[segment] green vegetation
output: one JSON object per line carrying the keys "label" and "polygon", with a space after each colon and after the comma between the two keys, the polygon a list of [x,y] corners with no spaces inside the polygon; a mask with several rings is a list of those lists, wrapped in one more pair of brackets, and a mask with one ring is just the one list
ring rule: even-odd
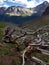
{"label": "green vegetation", "polygon": [[21,38],[17,39],[18,43],[22,43],[23,39],[24,38]]}
{"label": "green vegetation", "polygon": [[0,22],[0,28],[4,28],[6,25],[4,22]]}
{"label": "green vegetation", "polygon": [[24,47],[23,46],[19,46],[19,51],[23,51],[24,49]]}
{"label": "green vegetation", "polygon": [[16,46],[15,44],[9,44],[7,45],[4,47],[5,46],[1,47],[0,48],[0,56],[2,56],[2,54],[5,55],[3,54],[8,55],[12,55],[12,49],[17,47]]}
{"label": "green vegetation", "polygon": [[[13,65],[17,65],[22,62],[20,61],[19,56],[18,56],[17,51],[15,51],[16,50],[16,45],[15,44],[6,44],[6,45],[4,45],[3,47],[0,47],[0,59],[2,59],[3,56],[3,60],[0,61],[0,65],[10,65],[10,61],[11,61],[11,62]],[[7,60],[4,60],[4,58],[7,58]],[[4,56],[6,56],[4,57]],[[11,60],[10,59],[11,59]],[[9,60],[10,60],[10,61]],[[8,61],[8,62],[7,62]]]}
{"label": "green vegetation", "polygon": [[17,65],[15,60],[13,59],[12,58],[13,65]]}
{"label": "green vegetation", "polygon": [[3,35],[3,31],[6,25],[4,22],[0,22],[0,42],[1,40]]}
{"label": "green vegetation", "polygon": [[[4,31],[5,27],[7,26],[4,22],[0,22],[0,57],[1,61],[0,59],[0,65],[18,65],[19,64],[20,65],[21,64],[21,60],[20,60],[19,56],[16,55],[18,55],[16,49],[16,44],[2,44],[1,41],[2,43],[2,38]],[[22,39],[19,39],[16,41],[21,42]],[[16,31],[18,33],[21,31],[18,31],[20,30]],[[5,60],[4,61],[4,59],[5,59]]]}
{"label": "green vegetation", "polygon": [[1,40],[3,35],[3,31],[1,29],[0,31],[0,42]]}

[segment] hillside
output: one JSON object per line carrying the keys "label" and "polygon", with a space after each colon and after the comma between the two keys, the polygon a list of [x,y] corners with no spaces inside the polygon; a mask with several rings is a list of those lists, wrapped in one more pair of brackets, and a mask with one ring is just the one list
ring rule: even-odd
{"label": "hillside", "polygon": [[38,18],[35,20],[31,20],[27,22],[23,23],[25,24],[20,25],[23,29],[30,30],[35,30],[43,26],[48,25],[49,25],[49,15],[45,16],[43,16],[39,18]]}
{"label": "hillside", "polygon": [[[48,48],[44,45],[44,47],[42,46],[42,47],[38,47],[38,46],[36,47],[37,44],[35,46],[31,46],[30,44],[33,44],[34,45],[34,43],[32,43],[34,41],[34,39],[36,39],[36,38],[34,38],[34,36],[32,34],[31,37],[30,36],[29,34],[28,35],[25,33],[26,32],[28,31],[28,29],[25,31],[24,27],[22,30],[20,27],[17,26],[17,25],[11,23],[0,22],[0,29],[2,29],[0,30],[0,65],[22,65],[23,64],[23,57],[25,60],[24,60],[25,61],[25,65],[38,65],[39,64],[40,65],[40,63],[45,65],[46,62],[46,65],[48,65],[49,64],[49,54],[48,54],[49,52],[47,52],[49,50],[49,48]],[[48,24],[45,22],[45,25],[44,22],[42,21],[43,22],[43,24],[41,23],[41,26],[38,26],[37,24],[39,24],[40,25],[38,20],[38,23],[36,23],[37,26],[40,27]],[[40,50],[35,48],[43,48],[43,50],[40,49]],[[7,28],[9,30],[9,33],[8,32],[6,33]],[[9,36],[9,38],[6,38],[6,35],[8,35]],[[46,19],[46,21],[49,21]],[[32,26],[32,29],[33,29],[33,26]],[[13,32],[13,29],[14,29],[14,32]],[[29,25],[31,25],[30,23]],[[7,40],[9,40],[9,42]],[[41,53],[42,51],[43,53]],[[45,36],[44,39],[45,39]],[[49,39],[49,36],[48,39]],[[47,50],[47,51],[44,50]],[[9,28],[9,27],[11,27]],[[33,31],[32,32],[33,33]],[[13,36],[13,35],[15,35]],[[15,38],[17,38],[15,39]],[[48,45],[46,44],[46,45]],[[40,19],[39,19],[40,20]],[[43,19],[42,20],[43,20]],[[33,23],[32,24],[33,24]],[[24,25],[24,24],[23,24]],[[35,24],[34,24],[35,25]],[[8,27],[8,28],[7,27]],[[31,29],[31,28],[30,28]],[[2,30],[2,31],[1,30]],[[12,31],[12,32],[11,32]],[[45,31],[46,32],[46,31]],[[6,33],[6,34],[5,34]],[[7,33],[8,33],[8,34]],[[24,33],[25,33],[25,34]],[[43,34],[43,33],[42,33]],[[9,34],[9,35],[8,34]],[[46,37],[47,38],[47,37]],[[34,38],[34,39],[33,39]],[[6,41],[6,42],[5,41]],[[42,41],[41,41],[42,42]],[[37,50],[37,51],[36,51]],[[25,52],[26,51],[26,52]],[[24,52],[25,52],[25,53]],[[25,55],[24,54],[25,54]],[[48,56],[47,56],[48,55]],[[34,60],[34,61],[33,61]]]}

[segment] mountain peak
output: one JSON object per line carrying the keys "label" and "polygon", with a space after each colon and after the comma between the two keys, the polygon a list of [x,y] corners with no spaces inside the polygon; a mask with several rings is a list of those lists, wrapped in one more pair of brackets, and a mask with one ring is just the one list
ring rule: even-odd
{"label": "mountain peak", "polygon": [[49,4],[48,1],[44,1],[43,4],[45,5]]}

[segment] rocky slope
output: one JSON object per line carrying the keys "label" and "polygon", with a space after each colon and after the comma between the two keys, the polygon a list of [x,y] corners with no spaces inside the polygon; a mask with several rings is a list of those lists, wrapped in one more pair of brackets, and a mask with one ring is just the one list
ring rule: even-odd
{"label": "rocky slope", "polygon": [[49,5],[43,13],[43,15],[49,15]]}

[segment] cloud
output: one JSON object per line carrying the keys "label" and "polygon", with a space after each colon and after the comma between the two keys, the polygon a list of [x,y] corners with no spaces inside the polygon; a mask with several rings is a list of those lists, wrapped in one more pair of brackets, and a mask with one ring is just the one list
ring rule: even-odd
{"label": "cloud", "polygon": [[27,5],[25,6],[28,7],[34,7],[36,5],[36,1],[34,0],[8,0],[8,2],[18,3],[23,4]]}
{"label": "cloud", "polygon": [[1,6],[8,7],[9,7],[9,6],[6,2]]}
{"label": "cloud", "polygon": [[48,1],[49,3],[49,0],[45,0]]}
{"label": "cloud", "polygon": [[0,0],[0,4],[3,4],[3,0]]}
{"label": "cloud", "polygon": [[18,3],[23,4],[25,4],[27,8],[29,8],[32,7],[30,8],[37,6],[37,5],[42,3],[44,0],[8,0],[8,2]]}
{"label": "cloud", "polygon": [[25,4],[28,6],[25,6],[29,8],[30,6],[31,8],[36,6],[36,1],[34,0],[35,1],[30,1]]}
{"label": "cloud", "polygon": [[[31,8],[37,6],[37,5],[42,3],[44,1],[46,0],[5,0],[0,0],[0,5],[8,7],[9,6],[15,5],[18,6],[16,5],[22,6],[26,6],[24,7]],[[46,1],[48,1],[49,3],[49,0],[47,0]]]}
{"label": "cloud", "polygon": [[7,0],[0,0],[0,7],[8,7],[9,6],[5,1]]}

